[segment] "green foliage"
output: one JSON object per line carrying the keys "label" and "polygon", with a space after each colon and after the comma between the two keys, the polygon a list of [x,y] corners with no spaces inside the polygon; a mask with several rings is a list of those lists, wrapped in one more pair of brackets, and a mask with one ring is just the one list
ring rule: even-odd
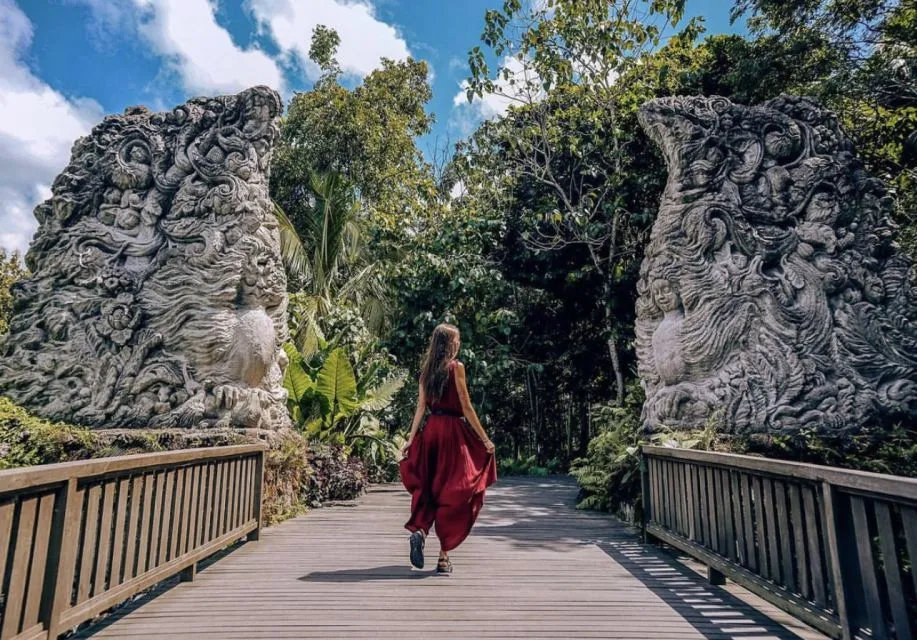
{"label": "green foliage", "polygon": [[295,208],[292,218],[276,203],[275,214],[280,223],[282,256],[288,275],[289,288],[296,292],[290,311],[295,340],[300,346],[315,343],[318,322],[335,307],[345,305],[360,309],[368,325],[378,334],[386,320],[385,307],[387,292],[381,277],[380,264],[373,261],[367,246],[366,221],[361,217],[362,205],[354,187],[337,173],[323,174],[311,173],[306,184],[301,185],[306,202]]}
{"label": "green foliage", "polygon": [[544,477],[555,474],[560,473],[562,464],[559,460],[554,459],[544,466],[538,464],[536,456],[532,455],[524,458],[520,457],[512,458],[503,458],[498,460],[498,473],[502,476],[521,476]]}
{"label": "green foliage", "polygon": [[11,288],[13,284],[29,274],[22,263],[18,252],[7,255],[4,249],[0,248],[0,336],[8,331],[10,315],[12,311],[12,303]]}
{"label": "green foliage", "polygon": [[571,474],[580,482],[582,497],[579,508],[611,511],[634,521],[640,521],[642,512],[640,474],[641,457],[640,449],[643,444],[686,449],[713,450],[718,444],[718,431],[721,425],[721,414],[715,413],[709,417],[704,429],[696,432],[688,432],[669,430],[648,436],[642,432],[640,413],[644,398],[642,388],[634,381],[629,384],[624,406],[599,405],[592,410],[600,433],[589,443],[587,455],[572,462]]}
{"label": "green foliage", "polygon": [[[383,59],[381,66],[368,75],[356,88],[349,90],[338,83],[336,73],[327,74],[311,91],[295,94],[281,123],[281,141],[274,154],[271,172],[271,195],[294,221],[298,218],[300,208],[308,205],[308,198],[303,188],[314,174],[338,174],[356,189],[374,223],[389,229],[396,229],[406,209],[421,204],[419,200],[435,192],[430,170],[415,143],[415,138],[429,132],[433,118],[424,110],[431,97],[426,63],[409,59],[398,61]],[[313,50],[319,60],[329,65],[327,54],[332,40],[327,31],[317,31],[313,40]]]}
{"label": "green foliage", "polygon": [[4,397],[0,396],[0,469],[68,461],[90,457],[99,447],[89,430],[63,423],[51,422],[34,416]]}
{"label": "green foliage", "polygon": [[[366,380],[357,381],[355,371],[343,349],[323,342],[321,350],[306,357],[291,343],[284,344],[284,348],[290,360],[284,379],[284,385],[288,392],[289,408],[294,421],[300,429],[319,434],[334,429],[339,422],[347,421],[362,412],[381,411],[386,409],[404,381],[403,375],[396,375],[382,381],[378,386],[370,387]],[[378,367],[373,367],[367,372],[368,376],[378,376]]]}
{"label": "green foliage", "polygon": [[599,434],[589,442],[586,456],[573,461],[570,472],[578,481],[582,490],[582,498],[578,508],[620,512],[626,506],[638,504],[640,494],[639,466],[640,462],[639,449],[642,439],[639,410],[642,403],[642,389],[634,383],[629,385],[624,406],[597,406],[593,412],[599,425]]}
{"label": "green foliage", "polygon": [[332,423],[342,418],[352,415],[359,405],[357,394],[356,380],[352,367],[341,349],[334,349],[327,357],[318,373],[316,380],[315,390],[324,400],[324,405],[328,407],[328,411],[324,416],[328,422]]}
{"label": "green foliage", "polygon": [[338,446],[347,456],[352,453],[367,464],[369,474],[376,478],[390,479],[393,475],[392,465],[397,458],[403,441],[400,437],[391,435],[381,426],[378,416],[385,413],[406,379],[402,371],[389,371],[385,361],[372,357],[366,358],[366,351],[381,350],[374,341],[365,345],[357,360],[363,364],[359,378],[347,355],[347,347],[325,342],[322,338],[316,350],[307,354],[300,351],[291,343],[284,344],[284,348],[290,361],[285,372],[284,385],[288,392],[288,406],[296,427],[315,443]]}
{"label": "green foliage", "polygon": [[917,429],[911,426],[896,424],[885,427],[866,430],[850,439],[828,438],[816,434],[814,429],[789,436],[757,437],[735,440],[732,448],[737,452],[823,465],[917,478]]}
{"label": "green foliage", "polygon": [[337,31],[324,25],[318,25],[314,28],[308,58],[320,68],[325,78],[336,78],[340,73],[340,68],[335,56],[341,40]]}

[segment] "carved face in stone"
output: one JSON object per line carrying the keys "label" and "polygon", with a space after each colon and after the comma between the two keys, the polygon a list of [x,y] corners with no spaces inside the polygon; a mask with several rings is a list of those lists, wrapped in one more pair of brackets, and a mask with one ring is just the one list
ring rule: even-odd
{"label": "carved face in stone", "polygon": [[[723,411],[727,429],[736,432],[791,432],[806,427],[832,432],[857,430],[889,415],[911,416],[917,408],[917,308],[910,289],[911,265],[891,244],[888,201],[881,184],[864,173],[833,116],[808,99],[782,97],[754,108],[736,105],[720,97],[655,99],[640,110],[641,125],[663,152],[670,174],[641,270],[636,331],[640,374],[648,395],[643,414],[646,428],[700,428],[712,411]],[[677,331],[657,331],[665,314],[678,305],[685,311]],[[684,365],[673,376],[671,363],[653,360],[674,353]]]}
{"label": "carved face in stone", "polygon": [[0,348],[0,390],[47,417],[102,427],[197,427],[220,426],[279,428],[288,424],[281,378],[285,359],[281,346],[286,338],[286,279],[280,260],[279,231],[268,192],[268,170],[282,106],[277,93],[258,86],[235,96],[194,99],[164,115],[133,107],[118,117],[109,117],[75,145],[71,163],[54,183],[52,199],[35,209],[41,226],[27,258],[33,274],[17,292],[17,311],[9,337]]}
{"label": "carved face in stone", "polygon": [[664,312],[669,312],[678,310],[680,301],[673,282],[667,279],[658,279],[653,282],[653,295],[655,304]]}

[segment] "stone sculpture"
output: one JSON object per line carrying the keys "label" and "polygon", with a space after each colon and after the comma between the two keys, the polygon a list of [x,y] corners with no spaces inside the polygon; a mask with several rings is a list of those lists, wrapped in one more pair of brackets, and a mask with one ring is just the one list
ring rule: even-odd
{"label": "stone sculpture", "polygon": [[719,413],[726,430],[735,433],[794,433],[807,428],[823,434],[848,435],[862,427],[917,414],[917,299],[910,260],[897,249],[889,216],[892,204],[881,182],[867,175],[834,117],[807,98],[781,97],[751,108],[717,97],[677,97],[653,100],[639,110],[640,123],[662,150],[670,175],[642,265],[638,290],[636,341],[640,375],[646,391],[643,419],[646,430],[701,428],[712,414]]}
{"label": "stone sculpture", "polygon": [[107,428],[226,427],[277,429],[289,425],[281,379],[286,361],[281,345],[286,338],[286,278],[280,259],[279,231],[268,192],[269,167],[282,105],[277,93],[265,87],[254,87],[235,96],[193,99],[169,113],[153,113],[142,107],[128,108],[123,115],[107,117],[73,147],[71,162],[53,183],[53,196],[34,210],[40,225],[26,258],[32,276],[16,285],[10,334],[0,345],[0,391],[43,417]]}

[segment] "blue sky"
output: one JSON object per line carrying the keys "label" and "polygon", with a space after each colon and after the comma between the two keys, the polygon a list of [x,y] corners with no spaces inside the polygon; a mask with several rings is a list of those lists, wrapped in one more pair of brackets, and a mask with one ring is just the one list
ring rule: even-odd
{"label": "blue sky", "polygon": [[[503,0],[0,0],[0,248],[25,251],[36,225],[30,209],[50,195],[49,184],[67,163],[72,140],[88,131],[106,113],[121,112],[127,106],[143,104],[157,110],[168,109],[194,95],[228,93],[256,84],[270,84],[287,96],[310,87],[317,72],[306,59],[313,26],[322,23],[339,30],[342,40],[338,59],[352,84],[378,66],[379,57],[402,58],[408,55],[428,61],[432,69],[433,99],[429,106],[437,120],[433,132],[418,143],[426,153],[447,141],[454,143],[482,119],[500,112],[494,105],[455,103],[460,83],[467,75],[467,51],[479,41],[485,9],[500,5]],[[704,15],[708,34],[740,31],[728,21],[729,0],[688,0],[688,15]]]}

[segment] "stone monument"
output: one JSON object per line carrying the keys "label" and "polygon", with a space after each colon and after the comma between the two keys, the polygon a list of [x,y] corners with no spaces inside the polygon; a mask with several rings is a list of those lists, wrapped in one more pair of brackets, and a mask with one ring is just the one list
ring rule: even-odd
{"label": "stone monument", "polygon": [[653,100],[640,109],[639,122],[661,148],[670,174],[641,270],[638,292],[636,338],[640,374],[646,393],[643,419],[646,430],[701,428],[713,413],[719,413],[726,430],[733,433],[796,433],[806,428],[822,434],[848,435],[864,426],[917,416],[917,299],[910,260],[893,243],[892,202],[881,182],[866,173],[834,116],[807,98],[781,97],[751,108],[719,97],[676,97]]}
{"label": "stone monument", "polygon": [[153,113],[142,107],[128,108],[123,115],[109,116],[74,145],[70,164],[54,181],[51,198],[34,209],[40,225],[26,258],[32,276],[15,285],[11,331],[0,345],[0,392],[43,417],[102,428],[225,428],[279,429],[289,425],[282,380],[286,360],[281,345],[286,340],[286,278],[280,259],[279,231],[268,192],[269,168],[282,108],[280,97],[267,87],[255,87],[234,96],[193,99],[167,113]]}

